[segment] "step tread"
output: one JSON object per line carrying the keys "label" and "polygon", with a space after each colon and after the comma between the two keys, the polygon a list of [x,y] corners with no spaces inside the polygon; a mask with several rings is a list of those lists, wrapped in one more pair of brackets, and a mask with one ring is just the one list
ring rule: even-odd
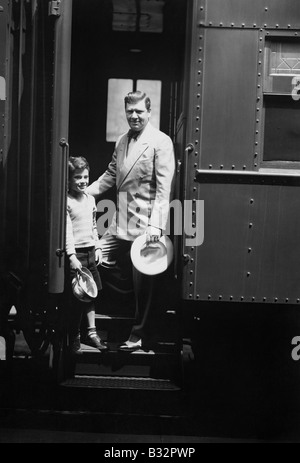
{"label": "step tread", "polygon": [[79,375],[75,375],[74,377],[66,380],[60,385],[64,387],[107,389],[124,389],[141,390],[174,391],[179,391],[180,387],[175,384],[171,380],[163,379],[158,379],[139,377],[141,378],[131,377],[95,376]]}
{"label": "step tread", "polygon": [[87,345],[82,342],[81,347],[83,354],[99,355],[119,355],[123,357],[126,356],[139,356],[143,355],[146,356],[169,355],[176,355],[179,353],[176,349],[177,346],[176,343],[166,342],[167,343],[159,342],[156,349],[151,349],[147,350],[139,349],[132,352],[123,352],[119,350],[117,345],[111,344],[109,350],[102,353],[96,348]]}

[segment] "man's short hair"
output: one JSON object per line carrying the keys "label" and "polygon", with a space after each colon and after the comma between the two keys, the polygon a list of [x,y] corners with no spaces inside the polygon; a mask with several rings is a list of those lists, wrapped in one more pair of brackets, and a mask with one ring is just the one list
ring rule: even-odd
{"label": "man's short hair", "polygon": [[69,175],[71,176],[75,171],[76,170],[82,170],[86,169],[89,171],[90,171],[90,167],[88,162],[85,157],[79,156],[77,157],[69,157],[69,163],[68,161],[69,167]]}
{"label": "man's short hair", "polygon": [[125,102],[125,109],[128,103],[129,104],[135,104],[141,101],[145,100],[145,105],[147,110],[150,111],[151,109],[151,101],[147,94],[141,91],[134,91],[136,92],[131,92],[127,94],[124,100]]}

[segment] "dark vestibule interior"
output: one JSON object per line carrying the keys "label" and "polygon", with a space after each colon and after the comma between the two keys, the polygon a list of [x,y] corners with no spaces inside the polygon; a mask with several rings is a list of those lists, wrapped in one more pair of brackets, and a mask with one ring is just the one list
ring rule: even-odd
{"label": "dark vestibule interior", "polygon": [[124,95],[134,89],[147,90],[153,100],[152,121],[163,131],[173,138],[181,97],[185,41],[186,14],[187,0],[73,0],[72,56],[70,114],[70,154],[86,156],[91,166],[91,181],[95,180],[105,169],[111,158],[116,138],[128,129],[124,109]]}
{"label": "dark vestibule interior", "polygon": [[[70,129],[69,133],[70,155],[86,157],[90,164],[90,182],[94,181],[106,168],[111,159],[116,139],[129,128],[125,117],[124,97],[128,92],[136,89],[146,91],[152,99],[152,123],[173,138],[182,103],[182,96],[187,6],[186,0],[73,0],[72,54],[70,106]],[[108,306],[104,303],[106,293],[111,309],[115,303],[117,312],[121,302],[122,307],[133,304],[131,277],[127,277],[130,270],[123,265],[125,270],[118,268],[108,272],[101,268],[101,274],[107,284],[101,298],[101,309]],[[112,189],[100,199],[115,199],[115,190]]]}

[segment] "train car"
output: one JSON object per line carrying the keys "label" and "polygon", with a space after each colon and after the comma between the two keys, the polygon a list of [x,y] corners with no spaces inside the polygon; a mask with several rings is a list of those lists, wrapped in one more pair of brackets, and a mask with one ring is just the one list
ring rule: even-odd
{"label": "train car", "polygon": [[[300,105],[300,10],[297,0],[116,0],[6,1],[0,0],[0,105],[2,121],[0,129],[1,189],[1,293],[2,333],[8,338],[7,312],[13,304],[17,310],[17,319],[33,352],[37,353],[52,345],[59,379],[64,385],[100,388],[124,387],[124,376],[128,387],[156,387],[171,391],[185,386],[184,358],[194,355],[194,364],[191,383],[225,383],[229,391],[235,376],[234,394],[249,380],[249,389],[260,390],[262,397],[274,394],[286,407],[286,395],[295,395],[299,383],[300,295],[299,237]],[[177,160],[176,198],[183,206],[181,226],[174,231],[175,260],[168,278],[174,297],[157,303],[162,306],[161,355],[151,352],[144,360],[136,355],[121,361],[117,352],[102,365],[91,359],[92,353],[87,351],[85,361],[68,369],[63,343],[56,344],[57,324],[60,317],[64,281],[65,218],[68,154],[83,154],[90,160],[92,181],[104,171],[110,159],[116,139],[126,126],[120,110],[124,94],[140,87],[149,93],[153,101],[153,123],[173,139]],[[128,320],[121,311],[109,308],[114,298],[108,290],[108,301],[98,311],[99,326],[113,330],[116,341],[122,325],[125,333]],[[131,293],[126,285],[121,306]]]}

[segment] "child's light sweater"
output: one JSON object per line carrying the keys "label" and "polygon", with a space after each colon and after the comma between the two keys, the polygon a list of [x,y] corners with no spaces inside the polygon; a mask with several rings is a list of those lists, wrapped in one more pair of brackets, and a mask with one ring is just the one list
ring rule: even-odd
{"label": "child's light sweater", "polygon": [[88,194],[84,193],[82,197],[79,199],[68,194],[67,203],[67,221],[66,244],[66,252],[68,256],[76,253],[76,248],[86,248],[95,246],[95,248],[99,248],[99,240],[96,221],[96,213],[97,209],[94,197]]}

